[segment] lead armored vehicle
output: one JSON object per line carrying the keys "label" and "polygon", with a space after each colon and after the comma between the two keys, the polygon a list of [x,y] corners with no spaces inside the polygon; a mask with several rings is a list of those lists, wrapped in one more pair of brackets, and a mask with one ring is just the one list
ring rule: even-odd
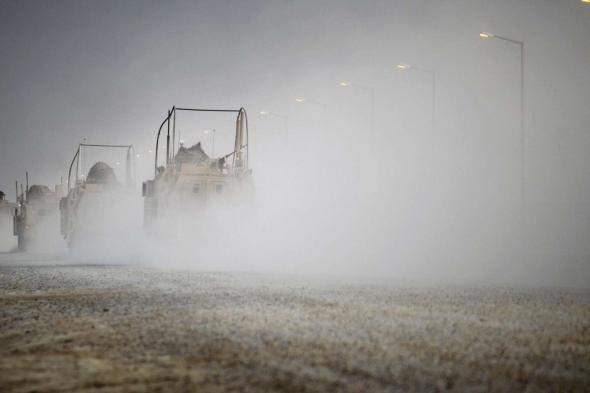
{"label": "lead armored vehicle", "polygon": [[[205,109],[173,107],[162,122],[157,133],[155,148],[154,178],[143,183],[144,209],[144,225],[150,231],[167,220],[174,220],[179,217],[179,213],[190,222],[198,222],[200,212],[216,207],[233,206],[249,198],[253,194],[252,173],[248,166],[248,123],[245,109]],[[190,147],[185,147],[178,137],[180,131],[176,125],[176,116],[178,112],[190,112],[194,114],[201,114],[205,112],[214,112],[235,115],[235,136],[232,151],[220,156],[210,156],[204,150],[200,142]],[[166,129],[166,138],[163,147],[161,137],[163,129]],[[159,157],[157,153],[165,150],[165,157]],[[159,159],[164,162],[159,165]]]}

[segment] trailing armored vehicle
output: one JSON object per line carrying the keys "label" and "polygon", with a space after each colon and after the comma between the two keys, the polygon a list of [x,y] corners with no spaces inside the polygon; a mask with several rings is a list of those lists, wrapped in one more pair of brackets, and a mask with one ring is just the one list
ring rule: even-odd
{"label": "trailing armored vehicle", "polygon": [[30,249],[32,243],[42,237],[46,238],[57,231],[58,227],[57,220],[59,201],[62,191],[62,185],[57,185],[54,190],[44,185],[29,185],[28,173],[27,172],[25,190],[21,184],[19,195],[19,186],[18,182],[16,183],[17,197],[17,204],[14,210],[13,225],[13,233],[17,238],[18,250],[22,252]]}
{"label": "trailing armored vehicle", "polygon": [[[61,221],[61,233],[70,248],[78,241],[97,241],[101,238],[109,235],[117,224],[119,210],[125,199],[133,193],[135,170],[135,153],[132,145],[110,145],[80,144],[71,162],[68,173],[68,195],[60,200]],[[114,168],[101,161],[96,162],[85,175],[81,164],[81,156],[87,148],[110,149],[126,149],[125,183],[121,184],[118,180]]]}
{"label": "trailing armored vehicle", "polygon": [[[155,148],[154,178],[143,183],[142,192],[144,199],[144,224],[149,231],[153,230],[166,219],[174,220],[174,215],[180,212],[190,221],[198,221],[198,213],[211,207],[234,205],[248,198],[253,193],[252,172],[248,166],[248,130],[247,115],[244,108],[234,110],[216,109],[178,108],[172,107],[158,129]],[[235,135],[233,151],[219,157],[211,157],[204,151],[200,142],[190,147],[185,147],[178,136],[180,132],[176,125],[176,112],[187,112],[198,113],[209,112],[226,113],[235,115]],[[163,165],[159,165],[158,153],[161,149],[161,133],[166,126],[165,155]]]}
{"label": "trailing armored vehicle", "polygon": [[6,194],[2,191],[0,191],[0,252],[6,252],[13,251],[16,246],[14,236],[14,218],[15,210],[19,206],[15,203],[12,203],[6,200]]}

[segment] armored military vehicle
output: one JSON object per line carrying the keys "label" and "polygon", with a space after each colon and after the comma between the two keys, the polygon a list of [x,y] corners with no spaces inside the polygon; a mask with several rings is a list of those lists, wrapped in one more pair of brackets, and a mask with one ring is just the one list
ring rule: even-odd
{"label": "armored military vehicle", "polygon": [[16,247],[13,224],[15,209],[19,206],[15,203],[9,202],[6,198],[6,194],[2,191],[0,191],[0,252],[6,252],[13,251]]}
{"label": "armored military vehicle", "polygon": [[[115,224],[108,222],[109,213],[113,212],[125,197],[133,192],[135,172],[135,153],[132,145],[114,145],[80,144],[71,162],[68,173],[68,188],[67,196],[61,199],[60,203],[61,219],[61,234],[71,247],[81,235],[88,235],[88,239],[105,234],[112,230]],[[95,162],[86,175],[81,167],[80,158],[84,151],[90,149],[126,149],[125,177],[125,183],[121,184],[117,179],[114,169],[103,161]]]}
{"label": "armored military vehicle", "polygon": [[29,177],[27,172],[26,177],[25,190],[21,184],[20,195],[18,182],[16,183],[17,193],[17,205],[14,210],[13,227],[14,234],[18,240],[18,251],[27,251],[35,239],[57,231],[57,217],[61,187],[56,185],[55,191],[44,185],[31,185],[29,188]]}
{"label": "armored military vehicle", "polygon": [[[161,219],[168,218],[175,212],[182,211],[188,219],[197,219],[199,211],[214,206],[220,206],[237,203],[253,193],[252,172],[248,166],[248,123],[245,109],[205,109],[172,107],[158,129],[155,148],[154,178],[143,183],[144,208],[144,224],[148,230],[152,230]],[[232,152],[213,158],[205,152],[200,142],[190,147],[185,147],[178,137],[180,129],[176,127],[176,116],[178,112],[202,113],[207,112],[225,113],[236,116],[235,125],[235,137]],[[157,156],[161,149],[161,133],[166,126],[165,157]],[[164,162],[160,166],[159,158]]]}

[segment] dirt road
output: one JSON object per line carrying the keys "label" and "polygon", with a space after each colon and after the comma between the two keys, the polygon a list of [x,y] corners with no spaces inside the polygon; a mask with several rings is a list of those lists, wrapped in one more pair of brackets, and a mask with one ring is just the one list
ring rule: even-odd
{"label": "dirt road", "polygon": [[588,391],[590,387],[590,291],[485,287],[443,287],[355,283],[335,279],[323,281],[313,278],[240,273],[211,273],[188,271],[169,271],[121,266],[28,266],[0,265],[0,391],[5,392],[136,392],[151,391],[174,392],[308,392],[497,391]]}

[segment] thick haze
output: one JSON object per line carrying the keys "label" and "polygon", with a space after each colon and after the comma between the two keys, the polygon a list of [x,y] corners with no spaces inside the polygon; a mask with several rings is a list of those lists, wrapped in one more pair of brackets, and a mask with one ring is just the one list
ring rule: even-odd
{"label": "thick haze", "polygon": [[[317,1],[203,1],[171,2],[125,1],[0,1],[0,188],[14,201],[14,182],[28,170],[33,182],[53,186],[65,174],[78,142],[135,144],[140,182],[151,177],[156,129],[171,106],[238,108],[243,106],[248,110],[252,143],[250,150],[257,190],[258,218],[249,236],[235,241],[250,244],[252,266],[360,274],[374,274],[558,285],[589,286],[590,277],[590,7],[577,0]],[[520,59],[518,46],[495,39],[480,39],[481,30],[525,42],[526,152],[525,210],[520,211],[519,143]],[[212,139],[202,131],[216,127],[215,155],[230,152],[233,135],[231,119],[197,118],[182,114],[188,144],[201,140],[211,153]],[[401,62],[436,71],[436,114],[434,130],[431,123],[431,80],[429,74],[394,67]],[[363,86],[375,87],[374,138],[371,125],[370,91]],[[278,117],[258,115],[261,109],[288,116],[288,144],[284,120]],[[342,80],[352,81],[352,86],[338,86]],[[296,103],[295,97],[306,97],[306,103]]]}

